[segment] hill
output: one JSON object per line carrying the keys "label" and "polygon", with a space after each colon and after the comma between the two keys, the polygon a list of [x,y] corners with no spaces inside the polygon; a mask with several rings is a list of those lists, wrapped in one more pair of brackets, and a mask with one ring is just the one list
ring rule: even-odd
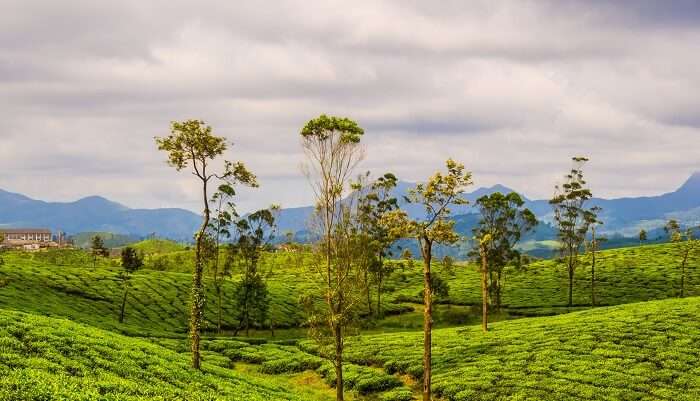
{"label": "hill", "polygon": [[87,197],[74,202],[46,202],[29,198],[23,195],[0,190],[0,226],[17,227],[45,227],[56,231],[60,230],[72,234],[84,232],[107,232],[145,237],[154,233],[160,236],[178,240],[189,241],[201,222],[201,218],[196,214],[183,209],[133,209],[98,196]]}
{"label": "hill", "polygon": [[[92,268],[92,259],[87,253],[79,251],[52,251],[48,252],[3,254],[4,264],[0,269],[0,307],[47,315],[67,317],[82,323],[131,335],[184,336],[187,325],[192,251],[177,251],[147,258],[147,267],[134,274],[132,295],[128,298],[125,323],[118,324],[119,305],[123,291],[118,278],[119,270],[117,260],[98,259],[97,268]],[[680,274],[674,245],[664,244],[604,251],[598,255],[597,274],[597,298],[600,305],[612,305],[673,297],[677,295]],[[556,314],[570,311],[566,306],[567,275],[565,267],[555,261],[547,260],[532,263],[520,269],[510,268],[504,275],[503,301],[505,308],[502,318]],[[266,329],[271,322],[278,329],[296,329],[305,321],[298,302],[299,296],[315,285],[304,255],[290,253],[267,254],[261,267],[268,272],[272,321],[259,328]],[[421,303],[422,273],[418,262],[412,267],[402,261],[394,261],[394,270],[384,285],[383,308],[390,316],[376,326],[394,329],[419,329],[421,324],[419,308]],[[459,264],[450,269],[436,262],[433,270],[449,284],[449,297],[440,300],[436,312],[436,324],[442,327],[478,322],[480,299],[479,274],[472,264]],[[590,302],[590,279],[587,259],[583,258],[575,277],[574,302],[577,308],[587,308]],[[241,278],[235,274],[223,286],[224,328],[234,328],[238,323],[238,312],[231,303],[234,282]],[[692,267],[700,265],[700,255],[692,255],[689,264],[686,294],[700,296],[700,269]],[[216,297],[212,284],[207,280],[206,324],[210,329],[216,326]],[[376,296],[374,289],[370,294],[373,300]]]}
{"label": "hill", "polygon": [[130,244],[130,246],[145,255],[158,255],[182,251],[186,250],[186,246],[170,240],[162,239],[150,239]]}
{"label": "hill", "polygon": [[[435,330],[433,334],[433,388],[437,396],[449,401],[484,400],[647,400],[695,401],[700,398],[700,298],[690,298],[640,303],[572,313],[555,317],[535,318],[495,323],[488,334],[483,334],[478,326]],[[386,372],[407,374],[417,378],[422,375],[422,334],[415,332],[353,337],[348,340],[346,358],[352,363],[382,367]],[[317,352],[314,343],[306,342],[302,347],[313,353]]]}
{"label": "hill", "polygon": [[251,377],[217,365],[215,360],[205,360],[202,372],[189,368],[189,357],[146,341],[123,336],[65,320],[38,316],[0,309],[0,400],[122,400],[127,401],[150,400],[222,400],[259,401],[278,400],[302,401],[315,399],[298,394],[287,384],[275,380]]}

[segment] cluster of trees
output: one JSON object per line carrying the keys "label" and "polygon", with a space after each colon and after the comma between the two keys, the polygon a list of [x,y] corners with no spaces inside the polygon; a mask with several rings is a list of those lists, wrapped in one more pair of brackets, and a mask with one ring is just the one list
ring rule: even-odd
{"label": "cluster of trees", "polygon": [[[424,399],[429,400],[431,396],[432,307],[436,293],[444,291],[430,270],[435,244],[454,244],[460,239],[454,228],[454,221],[449,219],[451,206],[466,204],[463,194],[466,187],[471,185],[471,175],[461,164],[449,159],[446,163],[446,171],[436,173],[425,182],[410,190],[404,201],[424,206],[425,217],[412,220],[390,193],[396,184],[396,177],[390,172],[369,183],[366,174],[356,181],[352,179],[354,170],[363,157],[361,141],[364,131],[357,123],[346,118],[322,115],[307,122],[301,131],[302,142],[307,160],[304,169],[316,198],[315,227],[321,239],[314,250],[316,255],[312,266],[318,278],[318,290],[303,297],[302,302],[307,311],[312,334],[330,349],[336,372],[336,400],[343,400],[343,363],[344,339],[359,315],[363,297],[367,297],[368,313],[381,316],[381,296],[383,282],[390,270],[383,264],[391,245],[400,238],[413,238],[419,242],[423,264],[424,288],[424,338],[423,389]],[[372,312],[369,291],[369,275],[374,275],[377,295],[376,311]]]}
{"label": "cluster of trees", "polygon": [[[274,211],[279,208],[273,206],[242,217],[238,214],[234,200],[237,186],[258,187],[256,176],[247,169],[243,163],[220,160],[230,145],[225,138],[214,135],[211,127],[201,120],[187,120],[172,123],[170,136],[155,138],[158,148],[168,154],[168,163],[178,171],[187,170],[195,176],[201,187],[201,199],[203,206],[203,222],[195,235],[194,258],[190,303],[189,333],[193,367],[199,370],[201,361],[200,348],[201,333],[203,328],[203,314],[206,301],[203,278],[205,269],[209,267],[217,296],[218,330],[222,330],[222,286],[224,281],[234,273],[241,273],[242,278],[235,286],[233,301],[239,313],[239,325],[235,331],[243,329],[247,332],[253,322],[262,322],[268,317],[269,303],[264,273],[259,270],[260,259],[274,232]],[[224,252],[223,263],[221,256]]]}
{"label": "cluster of trees", "polygon": [[[424,317],[423,400],[431,400],[431,383],[433,304],[436,297],[447,295],[447,284],[431,271],[434,247],[439,244],[455,245],[460,239],[451,216],[451,207],[468,204],[463,192],[472,184],[472,174],[460,163],[448,158],[445,167],[409,191],[402,202],[421,206],[425,213],[419,218],[412,218],[400,207],[402,203],[393,195],[398,179],[389,172],[372,181],[368,173],[355,176],[355,170],[365,154],[361,140],[365,132],[356,122],[346,118],[322,115],[307,122],[300,132],[306,162],[303,168],[316,200],[312,228],[318,240],[311,249],[313,256],[310,263],[305,263],[316,283],[315,289],[300,296],[300,302],[307,314],[311,334],[324,345],[335,366],[337,399],[343,400],[344,340],[362,316],[381,318],[383,286],[392,268],[386,261],[396,240],[410,238],[418,243],[422,260]],[[212,129],[199,119],[182,122],[173,122],[170,136],[156,139],[159,149],[168,153],[169,164],[179,171],[187,169],[198,179],[202,189],[203,223],[195,238],[195,258],[191,294],[190,335],[193,367],[200,367],[199,345],[204,302],[203,277],[205,266],[209,266],[217,296],[219,331],[222,324],[222,283],[235,271],[241,272],[241,280],[235,284],[234,298],[240,321],[236,332],[249,329],[253,323],[268,320],[269,302],[265,279],[269,273],[260,268],[260,260],[275,231],[275,206],[240,217],[233,202],[236,186],[258,187],[256,177],[240,162],[223,161],[223,168],[215,171],[212,166],[228,150],[225,139],[212,134]],[[507,266],[519,266],[525,258],[516,248],[522,236],[539,223],[519,195],[495,193],[478,199],[474,205],[481,213],[479,224],[473,231],[474,246],[471,255],[478,263],[481,275],[483,328],[487,332],[489,311],[501,309],[504,278]],[[581,261],[581,251],[591,255],[591,304],[596,305],[595,274],[596,253],[603,238],[596,237],[600,208],[587,206],[593,194],[584,179],[582,167],[588,159],[576,156],[573,166],[551,200],[562,259],[568,274],[568,305],[572,307],[574,274]],[[691,231],[682,233],[677,225],[667,227],[675,241],[687,240],[683,270],[693,243]],[[138,263],[127,262],[135,257],[124,250],[125,282]],[[414,266],[413,255],[405,248],[402,254],[404,268]],[[448,270],[454,268],[453,260],[446,258],[442,260]],[[211,199],[209,193],[214,181],[219,184]]]}

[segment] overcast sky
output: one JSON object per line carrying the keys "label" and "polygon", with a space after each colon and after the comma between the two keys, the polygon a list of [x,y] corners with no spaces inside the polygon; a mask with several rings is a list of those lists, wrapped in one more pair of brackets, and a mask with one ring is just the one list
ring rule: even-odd
{"label": "overcast sky", "polygon": [[298,132],[305,122],[322,113],[348,116],[364,127],[367,157],[360,168],[378,173],[390,171],[407,181],[423,180],[452,156],[474,173],[475,187],[503,183],[534,199],[551,196],[556,179],[568,169],[571,155],[589,155],[587,174],[595,195],[607,197],[646,195],[673,190],[700,167],[700,1],[619,2],[617,6],[604,1],[443,1],[215,1],[64,1],[0,0],[0,188],[47,200],[72,200],[96,193],[132,207],[182,207],[199,211],[197,184],[190,175],[173,171],[155,147],[153,137],[168,134],[170,120],[201,118],[234,143],[227,158],[244,161],[260,178],[261,189],[243,192],[239,203],[246,210],[276,202],[288,207],[310,204],[312,195],[299,167],[303,157]]}

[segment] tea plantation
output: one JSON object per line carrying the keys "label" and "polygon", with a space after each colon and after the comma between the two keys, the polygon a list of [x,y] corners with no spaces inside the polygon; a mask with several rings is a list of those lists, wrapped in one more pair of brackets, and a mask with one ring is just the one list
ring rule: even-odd
{"label": "tea plantation", "polygon": [[301,401],[315,399],[297,394],[273,379],[253,378],[205,361],[202,372],[190,369],[188,356],[142,340],[127,337],[65,320],[38,316],[0,309],[0,400],[42,401],[47,400],[163,400],[222,400],[261,401],[278,400]]}
{"label": "tea plantation", "polygon": [[[657,400],[692,401],[700,399],[700,297],[633,304],[572,313],[553,317],[530,318],[494,323],[490,332],[483,334],[478,326],[435,330],[433,336],[433,379],[435,394],[447,400]],[[347,359],[353,363],[381,367],[388,373],[404,373],[419,378],[422,373],[422,334],[417,332],[354,337],[348,341]],[[312,353],[316,349],[312,342],[301,344]]]}
{"label": "tea plantation", "polygon": [[[223,284],[224,334],[216,334],[216,299],[211,280],[207,278],[206,330],[203,344],[204,374],[190,369],[186,335],[189,300],[191,251],[177,244],[149,241],[137,245],[147,255],[145,267],[134,274],[124,323],[117,322],[122,289],[118,259],[93,258],[84,251],[3,252],[0,271],[0,400],[176,400],[332,399],[335,373],[321,349],[305,338],[304,316],[299,305],[299,297],[312,286],[308,254],[269,253],[264,260],[271,300],[271,319],[252,333],[256,338],[232,338],[231,328],[237,326],[237,312],[230,302],[235,275]],[[585,255],[576,273],[573,308],[566,307],[567,270],[555,260],[545,260],[506,270],[503,291],[504,313],[495,314],[491,332],[484,335],[476,325],[480,302],[479,276],[473,264],[461,263],[449,268],[438,263],[433,268],[449,284],[449,296],[438,300],[434,341],[434,390],[443,400],[700,400],[700,299],[700,287],[700,256],[694,253],[688,261],[686,292],[691,298],[662,300],[679,296],[680,260],[674,244],[664,244],[602,251],[596,267],[599,308],[590,309],[590,263]],[[392,260],[393,271],[386,282],[382,307],[388,316],[374,323],[367,319],[358,336],[349,338],[344,377],[352,400],[408,401],[416,398],[422,370],[421,266]],[[276,336],[272,337],[268,325],[274,325]]]}

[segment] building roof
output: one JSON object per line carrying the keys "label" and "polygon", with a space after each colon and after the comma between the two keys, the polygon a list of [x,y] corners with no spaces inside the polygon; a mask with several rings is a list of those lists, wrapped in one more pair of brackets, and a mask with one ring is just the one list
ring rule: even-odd
{"label": "building roof", "polygon": [[32,233],[51,234],[51,230],[46,229],[24,228],[0,228],[0,232],[7,234],[19,234]]}

